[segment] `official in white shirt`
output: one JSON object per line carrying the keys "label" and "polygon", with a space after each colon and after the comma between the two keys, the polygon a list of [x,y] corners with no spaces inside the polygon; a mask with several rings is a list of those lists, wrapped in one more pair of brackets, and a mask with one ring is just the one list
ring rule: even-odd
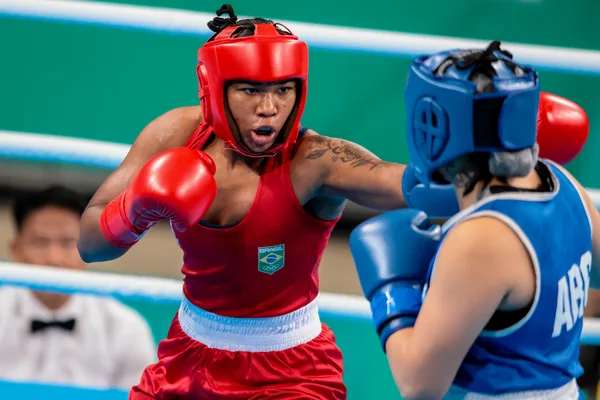
{"label": "official in white shirt", "polygon": [[[147,323],[137,312],[113,299],[81,295],[66,295],[58,293],[34,292],[27,289],[4,286],[0,288],[0,379],[31,381],[82,386],[123,388],[128,389],[139,382],[141,374],[146,366],[155,362],[155,343]],[[10,244],[10,251],[14,262],[72,269],[84,269],[85,265],[80,258],[76,246],[79,233],[79,220],[86,203],[76,193],[61,187],[53,187],[36,193],[21,197],[16,203],[13,211],[17,234]]]}

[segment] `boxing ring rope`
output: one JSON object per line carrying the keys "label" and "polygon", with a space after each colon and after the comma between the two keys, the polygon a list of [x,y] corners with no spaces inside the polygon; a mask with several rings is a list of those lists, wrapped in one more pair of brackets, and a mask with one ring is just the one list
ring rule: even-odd
{"label": "boxing ring rope", "polygon": [[[101,296],[109,296],[124,300],[142,301],[157,304],[177,305],[181,302],[182,294],[182,284],[181,280],[154,277],[61,269],[4,262],[0,262],[0,284],[29,288],[33,290],[44,291],[52,291],[71,294],[77,293]],[[321,314],[328,316],[365,321],[370,321],[371,316],[369,304],[363,298],[356,296],[321,293],[318,301]],[[598,338],[600,344],[600,332]]]}
{"label": "boxing ring rope", "polygon": [[[61,269],[4,262],[0,262],[0,285],[6,285],[29,288],[33,290],[58,292],[70,294],[79,293],[100,296],[110,296],[122,300],[134,300],[157,304],[163,304],[176,305],[180,303],[182,295],[182,282],[178,280],[154,277]],[[320,312],[322,316],[347,320],[355,320],[370,324],[371,313],[368,302],[361,297],[355,296],[325,293],[321,293],[318,300]],[[583,344],[600,345],[600,319],[584,318],[584,324],[581,340]]]}
{"label": "boxing ring rope", "polygon": [[[212,34],[205,24],[216,14],[162,8],[70,0],[0,0],[0,16],[15,18],[52,21],[141,30],[182,35],[205,37]],[[446,37],[333,26],[286,21],[280,21],[291,29],[314,49],[323,49],[411,57],[424,53],[435,52],[451,48],[466,47],[485,47],[489,42]],[[600,52],[587,50],[508,43],[504,43],[505,47],[517,55],[520,62],[530,64],[542,69],[593,75],[600,75]]]}
{"label": "boxing ring rope", "polygon": [[[0,130],[0,158],[18,159],[32,161],[56,162],[112,169],[117,168],[129,150],[129,145],[86,139],[81,139],[33,133]],[[587,189],[595,205],[600,209],[600,189]]]}
{"label": "boxing ring rope", "polygon": [[[114,297],[125,300],[140,300],[151,303],[179,304],[182,294],[182,281],[155,277],[65,270],[40,266],[22,265],[12,263],[0,262],[0,284],[28,287],[34,290],[58,291],[68,293],[80,293]],[[113,169],[117,167],[126,155],[130,146],[86,139],[77,139],[57,136],[0,130],[0,158],[63,163]],[[319,298],[319,306],[321,314],[328,317],[357,320],[370,323],[370,308],[366,300],[357,296],[322,293]],[[600,319],[585,319],[581,342],[587,344],[600,345]],[[594,200],[595,205],[600,207],[600,191],[588,190]]]}

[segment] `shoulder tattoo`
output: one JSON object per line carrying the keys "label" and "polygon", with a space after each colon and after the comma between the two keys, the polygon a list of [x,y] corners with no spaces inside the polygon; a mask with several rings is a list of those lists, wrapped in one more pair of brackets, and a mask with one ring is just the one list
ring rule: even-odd
{"label": "shoulder tattoo", "polygon": [[329,157],[335,163],[349,164],[351,166],[356,168],[361,167],[365,167],[371,169],[394,166],[394,163],[385,162],[379,159],[357,144],[337,139],[320,136],[313,136],[309,138],[307,157],[306,158],[312,160],[319,159],[323,157]]}

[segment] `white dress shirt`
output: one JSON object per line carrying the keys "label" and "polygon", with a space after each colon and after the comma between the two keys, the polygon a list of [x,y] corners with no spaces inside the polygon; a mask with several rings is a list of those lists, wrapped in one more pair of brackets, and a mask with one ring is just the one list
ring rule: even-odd
{"label": "white dress shirt", "polygon": [[[0,379],[18,380],[97,387],[111,387],[127,389],[138,383],[144,368],[155,361],[155,344],[148,324],[137,312],[113,299],[75,294],[60,310],[51,311],[41,304],[28,289],[12,287],[0,287]],[[58,327],[51,327],[32,333],[32,320],[50,321],[75,319],[75,325],[72,331]]]}

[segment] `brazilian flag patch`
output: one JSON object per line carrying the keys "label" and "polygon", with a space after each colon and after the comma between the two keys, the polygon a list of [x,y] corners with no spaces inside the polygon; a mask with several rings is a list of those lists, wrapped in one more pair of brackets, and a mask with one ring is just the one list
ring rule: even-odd
{"label": "brazilian flag patch", "polygon": [[265,273],[271,275],[284,267],[285,261],[285,248],[284,244],[274,246],[262,247],[258,247],[258,268],[259,272]]}

